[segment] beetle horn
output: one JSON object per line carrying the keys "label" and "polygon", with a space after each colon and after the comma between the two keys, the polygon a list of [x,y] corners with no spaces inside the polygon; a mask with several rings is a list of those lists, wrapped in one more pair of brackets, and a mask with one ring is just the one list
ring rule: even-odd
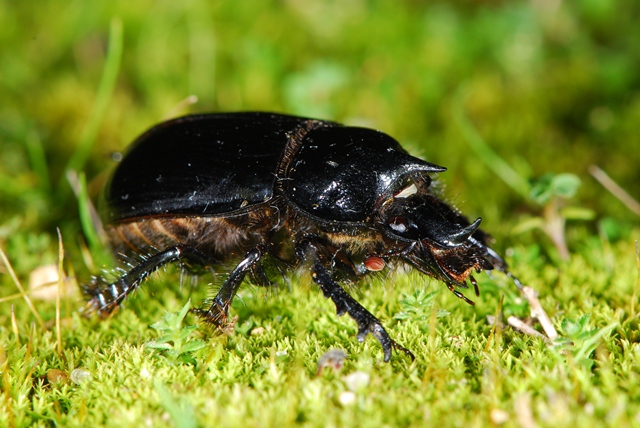
{"label": "beetle horn", "polygon": [[476,231],[479,227],[482,219],[478,218],[472,223],[447,237],[450,243],[456,245],[460,245],[467,241]]}

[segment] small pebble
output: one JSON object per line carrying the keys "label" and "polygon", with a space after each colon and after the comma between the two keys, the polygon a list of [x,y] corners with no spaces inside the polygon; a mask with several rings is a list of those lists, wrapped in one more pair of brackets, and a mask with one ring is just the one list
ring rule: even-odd
{"label": "small pebble", "polygon": [[54,383],[65,382],[68,378],[68,377],[67,373],[61,370],[57,369],[51,369],[47,371],[47,376],[46,374],[47,379],[50,383]]}
{"label": "small pebble", "polygon": [[506,411],[499,409],[492,409],[490,415],[492,422],[499,425],[506,423],[509,419],[509,415]]}
{"label": "small pebble", "polygon": [[75,384],[79,385],[90,380],[91,378],[91,374],[89,371],[82,369],[74,369],[71,373],[71,379]]}
{"label": "small pebble", "polygon": [[356,371],[348,375],[343,378],[347,387],[351,391],[359,391],[369,385],[370,381],[370,376],[368,373],[361,371]]}
{"label": "small pebble", "polygon": [[347,357],[347,353],[343,350],[339,349],[331,349],[325,353],[319,358],[318,363],[318,367],[317,374],[319,377],[325,367],[330,367],[338,371],[342,369],[344,361]]}
{"label": "small pebble", "polygon": [[341,404],[346,406],[354,403],[356,399],[356,395],[354,392],[350,391],[344,391],[339,395],[338,399]]}

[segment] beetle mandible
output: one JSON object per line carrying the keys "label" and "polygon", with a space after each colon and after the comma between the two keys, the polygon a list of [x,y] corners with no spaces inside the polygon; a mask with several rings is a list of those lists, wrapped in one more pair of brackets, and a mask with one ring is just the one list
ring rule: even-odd
{"label": "beetle mandible", "polygon": [[163,122],[147,131],[134,142],[116,168],[105,191],[105,229],[114,253],[138,257],[139,262],[110,285],[98,279],[84,289],[89,299],[88,307],[105,317],[119,307],[150,273],[171,262],[210,267],[230,262],[236,263],[212,301],[195,311],[201,319],[223,330],[229,323],[228,312],[233,299],[246,275],[259,285],[271,284],[267,267],[276,264],[287,269],[305,265],[325,297],[334,301],[338,315],[348,314],[357,322],[359,342],[371,333],[381,344],[387,362],[394,348],[414,358],[412,353],[391,339],[379,320],[344,290],[338,280],[359,278],[368,272],[382,270],[391,262],[403,263],[444,282],[456,296],[472,304],[457,288],[467,288],[467,279],[478,289],[472,273],[496,269],[508,274],[504,260],[487,245],[487,235],[479,229],[480,218],[472,222],[435,196],[430,187],[433,175],[446,169],[409,155],[397,141],[382,132],[325,121],[271,113],[249,112],[193,115]]}

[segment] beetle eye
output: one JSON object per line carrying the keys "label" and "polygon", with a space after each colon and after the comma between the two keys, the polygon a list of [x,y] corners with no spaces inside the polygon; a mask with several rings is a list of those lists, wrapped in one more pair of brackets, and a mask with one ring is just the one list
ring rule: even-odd
{"label": "beetle eye", "polygon": [[409,228],[409,223],[407,219],[402,216],[394,216],[388,220],[388,224],[391,229],[395,232],[401,234],[406,233]]}

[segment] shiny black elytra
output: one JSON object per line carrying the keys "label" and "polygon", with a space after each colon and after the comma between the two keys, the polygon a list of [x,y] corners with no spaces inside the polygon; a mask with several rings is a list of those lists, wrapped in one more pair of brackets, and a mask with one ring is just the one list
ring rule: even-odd
{"label": "shiny black elytra", "polygon": [[232,261],[236,264],[213,300],[195,311],[201,318],[219,328],[228,327],[228,309],[247,272],[258,285],[268,285],[275,266],[285,269],[303,265],[311,270],[313,280],[336,305],[338,316],[347,313],[357,322],[359,342],[370,333],[382,344],[385,362],[390,360],[392,347],[414,358],[412,353],[391,339],[378,319],[340,287],[338,280],[355,280],[371,271],[380,271],[394,261],[410,265],[425,274],[442,280],[457,297],[471,303],[456,287],[467,288],[467,278],[478,289],[471,273],[496,268],[506,273],[505,262],[487,245],[487,236],[478,229],[480,218],[472,223],[430,192],[431,175],[446,169],[411,156],[391,137],[375,130],[344,126],[331,122],[270,113],[231,113],[186,116],[153,127],[134,142],[116,169],[106,190],[105,227],[115,253],[136,256],[141,261],[111,285],[98,280],[85,288],[91,309],[106,317],[151,273],[165,264],[178,261],[207,268]]}

